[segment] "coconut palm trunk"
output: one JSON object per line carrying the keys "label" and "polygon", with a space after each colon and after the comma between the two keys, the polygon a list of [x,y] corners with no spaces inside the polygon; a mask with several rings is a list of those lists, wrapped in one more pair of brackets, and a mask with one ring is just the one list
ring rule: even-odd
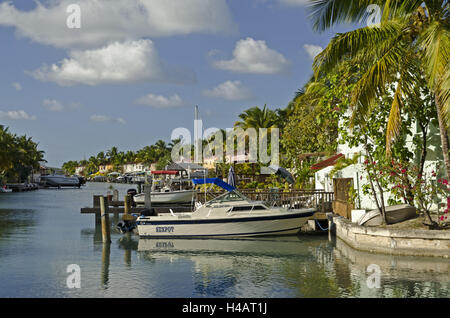
{"label": "coconut palm trunk", "polygon": [[443,155],[444,162],[446,173],[447,178],[450,178],[450,168],[449,151],[449,147],[448,130],[444,121],[444,120],[441,108],[439,105],[439,100],[435,96],[435,101],[437,110],[437,114],[438,120],[441,139],[441,144]]}

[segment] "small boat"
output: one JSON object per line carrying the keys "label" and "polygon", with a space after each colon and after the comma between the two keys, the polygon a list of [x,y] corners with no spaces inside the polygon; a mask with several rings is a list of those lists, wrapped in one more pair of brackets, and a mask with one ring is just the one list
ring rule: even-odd
{"label": "small boat", "polygon": [[198,207],[194,212],[186,213],[166,213],[154,216],[140,215],[136,222],[139,236],[145,238],[161,238],[224,237],[257,236],[288,235],[296,235],[300,229],[315,213],[316,209],[300,209],[296,210],[279,207],[270,207],[260,201],[253,201],[249,199],[227,183],[218,178],[210,178],[206,179],[193,179],[194,184],[207,183],[213,183],[228,191]]}
{"label": "small boat", "polygon": [[[169,203],[188,203],[192,202],[193,197],[196,190],[184,190],[176,191],[166,190],[168,191],[155,192],[151,192],[151,202],[156,204]],[[134,195],[133,199],[135,203],[141,204],[145,204],[145,193],[142,193]]]}
{"label": "small boat", "polygon": [[[386,212],[386,220],[388,224],[393,224],[401,222],[410,219],[415,218],[417,215],[415,207],[407,204],[397,205],[389,206],[385,208]],[[359,225],[368,226],[378,226],[382,224],[383,220],[380,211],[377,209],[368,212],[361,217],[358,222]]]}
{"label": "small boat", "polygon": [[57,188],[66,187],[76,187],[80,188],[82,184],[82,180],[81,180],[77,177],[69,177],[62,175],[47,175],[45,176],[41,176],[40,178],[40,182],[41,186],[46,187],[59,187]]}
{"label": "small boat", "polygon": [[[155,181],[152,186],[151,195],[151,202],[157,204],[187,203],[191,203],[194,197],[196,191],[192,188],[192,184],[191,180],[187,179],[171,179],[167,184],[162,186],[158,181]],[[145,194],[141,193],[133,196],[133,200],[138,204],[145,204]],[[186,189],[186,187],[190,188],[192,189]]]}
{"label": "small boat", "polygon": [[5,187],[6,188],[0,187],[0,193],[8,193],[12,192],[12,189],[9,189]]}

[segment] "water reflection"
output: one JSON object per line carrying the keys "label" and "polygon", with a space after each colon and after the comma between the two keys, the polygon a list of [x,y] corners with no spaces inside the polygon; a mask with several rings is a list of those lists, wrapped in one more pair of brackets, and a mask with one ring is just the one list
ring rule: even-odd
{"label": "water reflection", "polygon": [[[335,260],[336,264],[340,262],[346,265],[352,281],[359,281],[360,285],[364,287],[359,296],[387,297],[450,297],[450,260],[438,257],[422,257],[391,255],[367,252],[357,250],[349,246],[340,239],[336,239],[336,247],[334,251]],[[381,283],[379,289],[371,289],[367,288],[366,280],[369,275],[366,270],[372,264],[379,266],[381,273]],[[335,276],[340,276],[337,272]]]}

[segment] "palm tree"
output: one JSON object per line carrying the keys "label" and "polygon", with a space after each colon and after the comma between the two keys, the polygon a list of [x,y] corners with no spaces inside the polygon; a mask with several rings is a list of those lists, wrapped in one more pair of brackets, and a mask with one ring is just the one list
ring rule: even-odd
{"label": "palm tree", "polygon": [[258,131],[258,128],[272,128],[277,127],[277,116],[274,111],[267,108],[267,105],[264,105],[263,110],[257,106],[251,108],[244,111],[243,113],[239,114],[239,117],[242,121],[235,122],[234,126],[240,128],[246,129],[250,128],[254,128]]}
{"label": "palm tree", "polygon": [[[325,50],[316,57],[313,66],[316,77],[333,69],[343,61],[355,58],[361,59],[367,67],[357,82],[351,97],[351,105],[353,109],[353,122],[370,113],[374,104],[386,91],[389,84],[396,83],[386,134],[387,155],[390,155],[390,150],[400,131],[402,109],[405,96],[411,95],[414,88],[420,81],[423,73],[430,89],[434,93],[439,125],[443,153],[447,176],[450,176],[448,132],[450,121],[450,109],[449,104],[450,80],[449,53],[450,49],[449,24],[450,5],[447,0],[355,0],[351,1],[333,0],[310,0],[315,30],[324,30],[340,22],[358,22],[367,17],[368,5],[375,4],[384,9],[379,26],[368,26],[337,35],[333,38]],[[417,67],[424,72],[416,72]]]}

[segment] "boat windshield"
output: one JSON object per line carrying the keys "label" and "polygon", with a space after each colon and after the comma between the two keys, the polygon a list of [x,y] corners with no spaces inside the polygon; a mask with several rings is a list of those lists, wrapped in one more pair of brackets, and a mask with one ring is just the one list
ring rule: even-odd
{"label": "boat windshield", "polygon": [[246,201],[250,201],[248,198],[241,193],[235,190],[228,192],[217,197],[207,202],[208,205],[214,203],[221,203],[233,201],[240,201],[244,200]]}

